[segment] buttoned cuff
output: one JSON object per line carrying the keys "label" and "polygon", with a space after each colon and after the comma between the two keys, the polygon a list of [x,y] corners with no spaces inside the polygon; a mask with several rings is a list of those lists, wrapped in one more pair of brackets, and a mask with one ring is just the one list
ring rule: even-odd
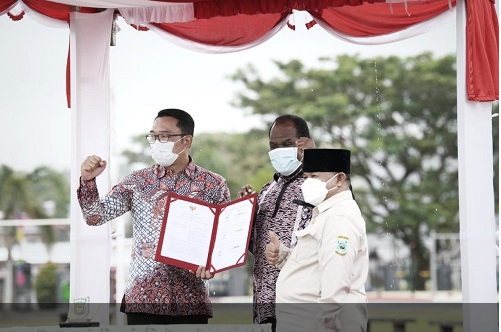
{"label": "buttoned cuff", "polygon": [[281,269],[285,264],[290,255],[291,249],[285,246],[284,244],[280,243],[279,254],[279,263],[274,265],[279,269]]}

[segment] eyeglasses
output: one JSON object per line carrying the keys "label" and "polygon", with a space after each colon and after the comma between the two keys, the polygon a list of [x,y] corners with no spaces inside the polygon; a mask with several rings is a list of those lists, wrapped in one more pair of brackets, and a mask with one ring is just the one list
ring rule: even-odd
{"label": "eyeglasses", "polygon": [[153,144],[158,138],[158,141],[162,143],[166,143],[170,141],[171,137],[183,136],[182,137],[186,136],[186,134],[161,134],[157,135],[151,134],[149,134],[145,136],[148,143]]}

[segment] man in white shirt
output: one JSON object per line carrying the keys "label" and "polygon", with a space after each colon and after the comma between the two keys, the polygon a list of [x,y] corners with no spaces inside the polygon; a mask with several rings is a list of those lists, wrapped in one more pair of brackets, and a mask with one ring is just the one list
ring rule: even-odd
{"label": "man in white shirt", "polygon": [[267,260],[281,269],[276,285],[276,299],[277,331],[347,331],[352,332],[367,331],[367,299],[364,286],[368,273],[368,251],[365,222],[350,189],[350,151],[341,149],[307,149],[304,154],[303,166],[305,181],[301,187],[305,201],[315,206],[312,219],[305,229],[296,232],[297,244],[292,250],[284,246],[274,234],[270,234],[271,240],[267,247]]}

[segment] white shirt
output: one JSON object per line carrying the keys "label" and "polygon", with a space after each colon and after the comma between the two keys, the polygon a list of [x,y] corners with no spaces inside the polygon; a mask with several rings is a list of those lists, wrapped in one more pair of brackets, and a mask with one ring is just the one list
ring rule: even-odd
{"label": "white shirt", "polygon": [[[296,246],[287,256],[279,275],[276,288],[277,318],[279,331],[322,330],[339,330],[345,321],[344,331],[364,331],[367,324],[366,307],[367,299],[364,286],[368,273],[368,251],[365,222],[358,206],[352,197],[351,193],[348,189],[333,196],[318,205],[313,211],[313,217],[306,229],[295,232],[298,239]],[[290,303],[316,303],[320,305],[290,305]],[[348,304],[343,312],[343,306],[349,303],[362,303],[363,307]],[[346,324],[357,327],[346,330]],[[279,303],[289,303],[289,305],[279,305]]]}

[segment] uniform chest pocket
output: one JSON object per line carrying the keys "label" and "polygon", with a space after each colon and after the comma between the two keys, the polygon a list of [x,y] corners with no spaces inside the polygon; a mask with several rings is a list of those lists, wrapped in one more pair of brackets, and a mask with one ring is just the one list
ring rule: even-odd
{"label": "uniform chest pocket", "polygon": [[292,256],[299,262],[306,263],[318,260],[318,242],[311,234],[307,233],[301,233],[297,235],[297,243]]}

